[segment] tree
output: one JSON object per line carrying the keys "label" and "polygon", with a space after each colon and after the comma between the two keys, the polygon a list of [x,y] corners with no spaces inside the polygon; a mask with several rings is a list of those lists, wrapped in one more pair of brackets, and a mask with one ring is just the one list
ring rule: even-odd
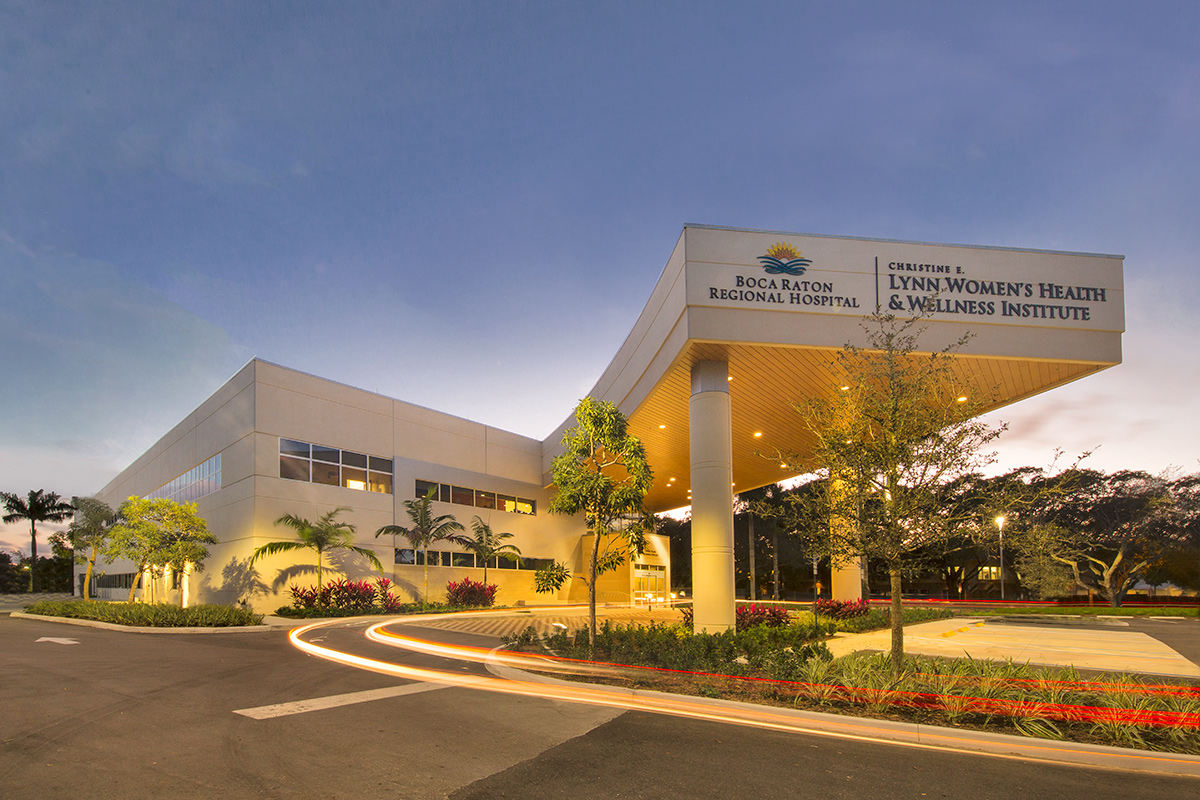
{"label": "tree", "polygon": [[316,551],[318,591],[323,587],[323,559],[326,552],[337,550],[349,550],[367,559],[379,572],[383,573],[383,566],[373,551],[353,544],[356,530],[352,524],[336,519],[341,514],[352,509],[340,506],[324,514],[315,522],[288,513],[275,521],[275,525],[289,527],[296,532],[299,540],[275,541],[262,545],[253,552],[250,559],[250,567],[261,558],[298,549],[310,549]]}
{"label": "tree", "polygon": [[482,583],[487,584],[487,564],[493,558],[502,558],[519,565],[521,561],[520,550],[514,545],[505,543],[504,540],[513,538],[513,533],[497,533],[477,515],[473,517],[471,525],[473,539],[466,546],[475,552],[478,561],[482,561],[484,570]]}
{"label": "tree", "polygon": [[84,600],[90,599],[93,572],[97,558],[105,546],[116,519],[116,514],[108,504],[98,499],[89,497],[72,497],[72,505],[75,510],[75,517],[68,527],[67,536],[75,553],[75,558],[87,564],[83,585],[82,594]]}
{"label": "tree", "polygon": [[[653,517],[644,510],[643,501],[652,484],[653,474],[647,462],[643,443],[628,433],[626,417],[611,403],[588,397],[580,401],[575,412],[576,425],[565,432],[562,441],[564,451],[552,462],[552,475],[557,491],[549,507],[551,512],[572,515],[582,513],[588,530],[593,536],[585,580],[589,593],[590,644],[594,649],[596,629],[596,581],[598,576],[621,566],[629,554],[639,554],[643,551],[646,530],[653,527]],[[555,571],[558,581],[547,581],[551,573],[544,573],[538,586],[559,588],[565,580],[566,570],[558,567]]]}
{"label": "tree", "polygon": [[70,518],[75,509],[68,503],[64,502],[57,493],[40,490],[30,490],[24,499],[14,493],[0,492],[0,498],[7,511],[2,518],[5,523],[9,524],[25,520],[30,522],[31,549],[30,566],[30,593],[35,592],[36,582],[35,577],[37,560],[37,522],[60,522]]}
{"label": "tree", "polygon": [[[203,562],[209,554],[208,545],[218,543],[217,538],[208,531],[206,521],[199,515],[196,503],[180,503],[166,498],[148,499],[131,496],[121,506],[118,512],[120,519],[111,529],[105,553],[107,560],[126,558],[137,566],[130,588],[129,603],[134,601],[139,574],[148,574],[155,582],[164,577],[168,568],[177,571],[183,578],[185,588],[189,573],[203,569]],[[143,587],[143,600],[153,599],[155,588],[149,581]],[[181,594],[181,604],[186,604],[186,587]]]}
{"label": "tree", "polygon": [[432,509],[434,491],[430,490],[424,497],[412,500],[406,500],[403,504],[410,520],[410,526],[386,525],[376,531],[376,538],[385,535],[406,537],[413,549],[422,551],[424,588],[423,593],[423,601],[428,603],[428,549],[432,544],[443,541],[448,541],[468,548],[473,543],[471,539],[457,532],[465,529],[451,514],[433,516]]}
{"label": "tree", "polygon": [[[1163,528],[1174,502],[1170,481],[1141,471],[1125,470],[1109,474],[1094,470],[1071,469],[1045,481],[1060,491],[1046,493],[1038,514],[1045,531],[1059,531],[1059,536],[1042,536],[1034,545],[1041,553],[1066,566],[1079,587],[1097,592],[1115,607],[1119,607],[1126,593],[1171,548],[1171,534]],[[1035,549],[1025,544],[1024,552]]]}
{"label": "tree", "polygon": [[900,320],[893,315],[877,313],[864,319],[867,347],[848,344],[837,354],[838,388],[832,396],[797,405],[804,431],[813,442],[811,454],[780,453],[783,463],[806,466],[825,480],[817,498],[829,523],[828,531],[809,531],[811,545],[838,560],[855,562],[864,557],[887,568],[891,593],[891,653],[894,670],[899,673],[903,664],[902,577],[916,573],[928,548],[945,539],[949,519],[939,513],[943,486],[991,462],[992,456],[983,449],[1001,433],[974,418],[982,408],[982,398],[971,398],[954,373],[954,354],[966,341],[965,337],[942,351],[926,354],[917,352],[920,319]]}

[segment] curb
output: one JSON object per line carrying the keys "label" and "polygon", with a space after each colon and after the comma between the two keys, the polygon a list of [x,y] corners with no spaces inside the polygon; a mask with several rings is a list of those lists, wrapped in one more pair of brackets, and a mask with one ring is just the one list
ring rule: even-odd
{"label": "curb", "polygon": [[46,616],[14,611],[9,614],[10,617],[124,632],[146,634],[206,634],[266,632],[284,629],[290,629],[308,621],[306,620],[292,621],[288,619],[287,624],[267,621],[270,619],[279,620],[283,619],[265,617],[261,626],[196,627],[165,627],[129,626],[95,620]]}

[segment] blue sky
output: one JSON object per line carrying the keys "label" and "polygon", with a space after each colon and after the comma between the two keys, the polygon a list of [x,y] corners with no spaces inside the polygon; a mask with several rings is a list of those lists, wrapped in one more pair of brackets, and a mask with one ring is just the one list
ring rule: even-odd
{"label": "blue sky", "polygon": [[[1128,329],[1123,366],[1004,411],[1003,465],[1047,464],[1055,451],[1099,448],[1089,462],[1100,468],[1197,469],[1200,309],[1200,3],[632,2],[52,3],[0,1],[0,489],[48,488],[65,495],[93,493],[253,356],[540,438],[554,428],[589,389],[629,331],[685,222],[815,233],[1125,254]],[[29,546],[20,529],[0,532],[0,546]]]}

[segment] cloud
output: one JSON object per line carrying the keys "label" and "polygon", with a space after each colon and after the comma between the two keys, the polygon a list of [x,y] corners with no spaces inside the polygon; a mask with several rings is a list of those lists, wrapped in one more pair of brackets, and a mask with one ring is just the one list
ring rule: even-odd
{"label": "cloud", "polygon": [[0,315],[0,408],[0,488],[21,493],[31,488],[49,489],[65,496],[92,493],[217,388],[239,365],[226,333],[147,288],[127,281],[110,264],[54,253],[34,253],[8,236],[0,236],[0,295],[6,299]]}

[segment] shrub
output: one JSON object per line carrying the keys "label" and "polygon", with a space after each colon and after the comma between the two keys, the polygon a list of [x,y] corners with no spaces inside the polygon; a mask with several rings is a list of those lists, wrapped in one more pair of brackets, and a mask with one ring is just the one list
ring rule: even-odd
{"label": "shrub", "polygon": [[[735,629],[740,632],[756,626],[781,627],[788,625],[790,621],[786,607],[781,606],[751,603],[747,605],[737,605],[735,612]],[[683,618],[683,625],[690,629],[694,627],[694,611],[691,606],[680,608]]]}
{"label": "shrub", "polygon": [[[341,616],[352,613],[402,613],[407,606],[391,593],[391,580],[383,578],[373,581],[351,581],[343,579],[325,585],[320,588],[291,585],[289,589],[294,603],[288,612],[286,606],[276,612],[283,616],[319,616],[316,612],[339,612],[330,615]],[[306,612],[297,614],[291,611]]]}
{"label": "shrub", "polygon": [[814,613],[838,620],[850,619],[867,615],[870,610],[870,606],[867,600],[861,599],[854,601],[847,601],[828,599],[817,599],[814,605]]}
{"label": "shrub", "polygon": [[73,600],[69,601],[41,601],[25,608],[28,613],[41,615],[94,620],[123,625],[143,627],[224,627],[258,625],[262,623],[263,616],[238,607],[218,605],[198,605],[185,608],[168,604],[125,603],[119,602]]}
{"label": "shrub", "polygon": [[447,602],[452,607],[489,607],[493,605],[498,585],[471,581],[468,577],[459,581],[450,581],[447,585]]}
{"label": "shrub", "polygon": [[735,613],[735,625],[737,631],[744,631],[756,626],[779,627],[786,626],[789,620],[787,609],[783,606],[753,603],[746,605],[737,605]]}
{"label": "shrub", "polygon": [[828,650],[820,639],[832,632],[832,623],[814,620],[778,627],[760,624],[741,632],[704,633],[694,634],[682,625],[623,626],[605,622],[597,632],[595,653],[590,650],[587,628],[574,632],[561,631],[543,639],[548,648],[561,656],[621,664],[730,675],[744,675],[750,669],[765,670],[769,673],[794,672],[800,664],[814,657],[829,658]]}

